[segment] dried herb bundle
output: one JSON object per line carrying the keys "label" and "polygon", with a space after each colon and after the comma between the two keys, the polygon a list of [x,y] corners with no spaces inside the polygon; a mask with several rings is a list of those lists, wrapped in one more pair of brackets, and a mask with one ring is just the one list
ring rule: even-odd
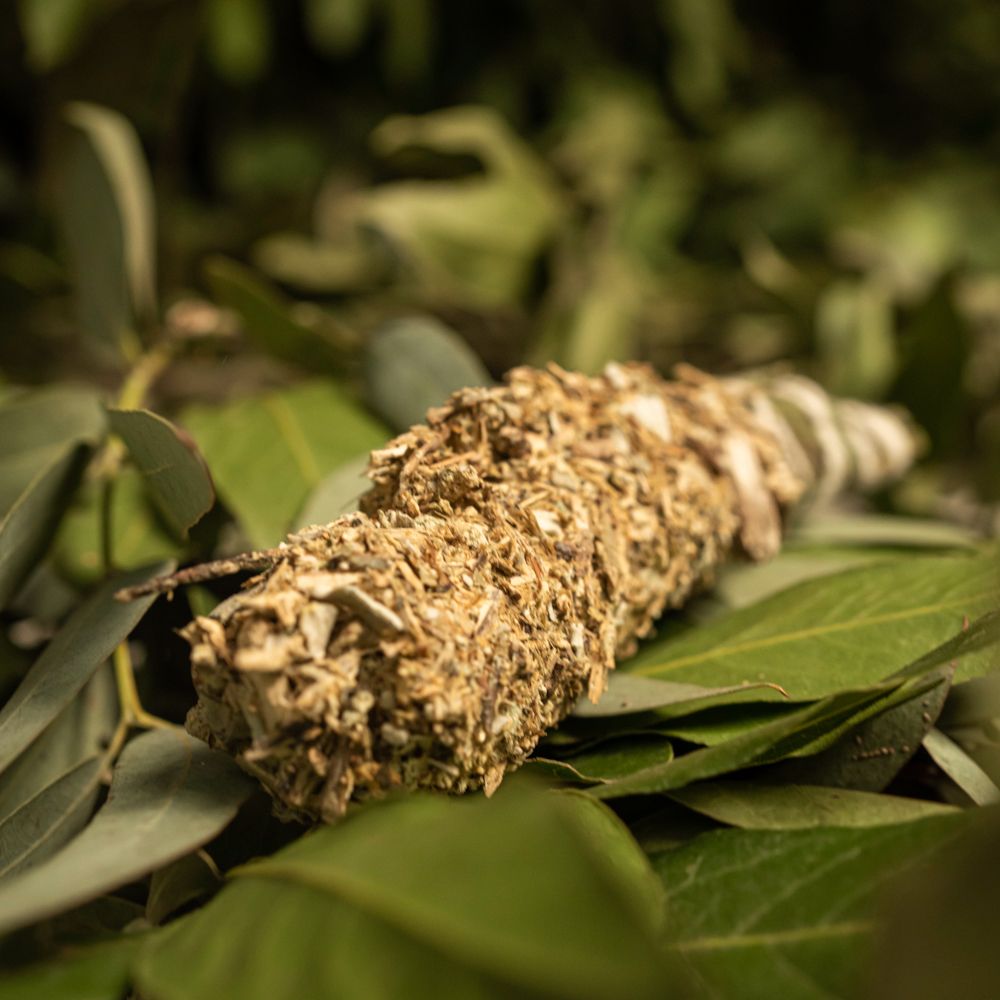
{"label": "dried herb bundle", "polygon": [[737,547],[759,560],[779,550],[782,512],[810,492],[828,494],[851,485],[873,486],[900,473],[913,459],[915,439],[903,417],[862,403],[834,401],[807,379],[785,376],[759,384],[743,379],[718,380],[685,366],[667,383],[645,366],[612,366],[595,379],[557,369],[516,369],[501,388],[465,390],[370,458],[371,488],[360,512],[292,536],[276,550],[249,557],[268,566],[244,590],[186,628],[199,700],[187,719],[190,732],[229,752],[266,785],[283,813],[333,820],[352,798],[363,799],[401,785],[459,792],[481,786],[489,793],[530,753],[543,733],[570,712],[581,693],[599,699],[616,658],[630,654],[664,609],[681,605]]}

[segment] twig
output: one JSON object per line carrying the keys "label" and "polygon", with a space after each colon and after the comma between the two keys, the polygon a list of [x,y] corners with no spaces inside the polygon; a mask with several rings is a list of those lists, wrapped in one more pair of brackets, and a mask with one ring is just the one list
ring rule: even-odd
{"label": "twig", "polygon": [[227,558],[200,564],[182,569],[173,573],[155,577],[138,585],[118,590],[115,595],[115,599],[121,602],[128,602],[150,594],[168,592],[180,587],[230,575],[246,570],[266,568],[282,555],[284,550],[279,547],[273,549],[247,552]]}

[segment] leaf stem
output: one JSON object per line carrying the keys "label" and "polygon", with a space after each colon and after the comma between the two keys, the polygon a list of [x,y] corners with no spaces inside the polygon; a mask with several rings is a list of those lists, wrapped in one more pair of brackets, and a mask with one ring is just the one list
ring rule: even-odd
{"label": "leaf stem", "polygon": [[121,712],[121,724],[127,728],[133,726],[150,729],[155,728],[175,729],[179,727],[146,711],[142,706],[138,693],[131,656],[127,641],[123,641],[116,648],[113,655],[114,669]]}

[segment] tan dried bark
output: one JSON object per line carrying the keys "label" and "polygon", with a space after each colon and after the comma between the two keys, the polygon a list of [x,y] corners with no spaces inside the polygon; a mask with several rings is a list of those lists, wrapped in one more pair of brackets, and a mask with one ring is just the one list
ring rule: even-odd
{"label": "tan dried bark", "polygon": [[629,655],[665,609],[680,606],[737,547],[759,560],[780,547],[782,514],[808,490],[830,493],[858,477],[866,486],[896,474],[912,460],[913,438],[901,417],[861,404],[848,404],[849,421],[814,384],[793,377],[770,382],[765,391],[748,380],[719,380],[683,366],[669,383],[642,365],[612,366],[596,379],[560,370],[516,369],[499,388],[465,390],[370,458],[372,485],[359,513],[293,535],[275,551],[251,555],[271,566],[208,617],[199,617],[186,628],[199,700],[186,723],[193,734],[229,752],[268,787],[281,814],[333,820],[351,801],[380,795],[398,786],[493,792],[506,772],[524,761],[544,732],[565,717],[582,694],[598,700],[617,659]]}

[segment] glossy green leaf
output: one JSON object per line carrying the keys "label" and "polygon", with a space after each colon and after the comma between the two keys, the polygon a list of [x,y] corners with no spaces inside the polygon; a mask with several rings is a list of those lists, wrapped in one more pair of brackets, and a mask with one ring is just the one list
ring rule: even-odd
{"label": "glossy green leaf", "polygon": [[967,826],[966,814],[861,829],[727,830],[704,834],[688,844],[653,859],[667,892],[668,941],[698,973],[706,994],[741,1000],[781,997],[791,1000],[857,996],[875,923],[875,901],[887,878],[945,848]]}
{"label": "glossy green leaf", "polygon": [[659,997],[670,991],[671,979],[651,938],[655,933],[645,866],[625,829],[597,820],[578,798],[504,789],[494,800],[415,796],[360,811],[338,826],[318,830],[275,855],[237,870],[234,880],[204,910],[168,928],[145,949],[135,970],[140,989],[163,1000],[207,998],[234,991],[247,1000],[315,995],[362,998],[375,995],[448,996]]}
{"label": "glossy green leaf", "polygon": [[76,134],[66,160],[61,213],[80,321],[86,331],[117,352],[133,342],[136,334],[153,319],[156,309],[156,270],[154,202],[147,168],[139,141],[130,123],[117,112],[93,104],[72,103],[65,113]]}
{"label": "glossy green leaf", "polygon": [[81,477],[90,455],[88,445],[71,443],[56,454],[32,479],[0,520],[0,608],[5,607],[16,594],[18,589],[41,558],[51,542],[53,533]]}
{"label": "glossy green leaf", "polygon": [[41,865],[28,870],[0,885],[0,934],[21,927],[77,905],[134,880],[186,854],[210,840],[230,822],[242,802],[250,795],[256,785],[228,758],[177,729],[159,729],[146,732],[127,745],[114,770],[108,800],[85,830],[61,851]]}
{"label": "glossy green leaf", "polygon": [[139,571],[108,581],[74,612],[36,661],[13,695],[0,712],[0,772],[8,767],[46,728],[73,699],[121,641],[127,637],[155,598],[153,596],[126,603],[116,601],[113,595],[118,588],[138,583],[170,567],[161,565],[153,570]]}
{"label": "glossy green leaf", "polygon": [[266,547],[280,542],[310,491],[343,462],[382,444],[389,434],[335,383],[315,381],[278,392],[252,397],[215,407],[195,406],[183,412],[181,423],[191,432],[207,461],[221,499],[238,518],[254,547]]}
{"label": "glossy green leaf", "polygon": [[203,265],[204,276],[216,300],[234,311],[240,318],[244,333],[257,347],[273,356],[313,371],[321,370],[342,371],[348,349],[354,346],[354,335],[326,314],[320,313],[312,318],[326,321],[304,322],[301,308],[296,312],[293,304],[261,277],[237,262],[223,257],[212,257]]}
{"label": "glossy green leaf", "polygon": [[848,789],[794,784],[764,784],[745,781],[720,781],[700,783],[668,793],[671,799],[725,824],[750,829],[797,829],[817,827],[867,827],[909,822],[927,817],[957,811],[952,807],[933,802]]}
{"label": "glossy green leaf", "polygon": [[162,514],[178,536],[186,537],[187,531],[203,517],[214,504],[215,496],[213,484],[205,463],[189,436],[162,417],[147,410],[130,410],[108,409],[108,417],[111,428],[127,445],[132,460],[142,474],[151,496]]}
{"label": "glossy green leaf", "polygon": [[923,745],[934,761],[969,797],[976,804],[982,806],[1000,803],[1000,790],[990,777],[960,746],[937,729],[932,729],[924,736]]}
{"label": "glossy green leaf", "polygon": [[[999,565],[992,552],[976,557],[960,556],[913,558],[896,563],[858,568],[802,584],[674,638],[648,644],[628,665],[630,672],[674,681],[718,685],[763,681],[780,684],[795,699],[816,698],[850,687],[874,682],[959,630],[964,617],[974,617],[996,607]],[[991,668],[989,651],[965,658],[955,682],[976,676]]]}
{"label": "glossy green leaf", "polygon": [[368,401],[374,410],[395,430],[401,431],[424,421],[428,410],[444,403],[453,392],[462,388],[492,385],[492,379],[477,355],[460,336],[431,317],[414,316],[390,321],[376,331],[366,345],[365,372]]}
{"label": "glossy green leaf", "polygon": [[0,976],[0,1000],[111,1000],[120,1000],[129,980],[129,967],[142,942],[141,936],[121,936],[112,942],[96,945],[70,953],[63,957]]}

